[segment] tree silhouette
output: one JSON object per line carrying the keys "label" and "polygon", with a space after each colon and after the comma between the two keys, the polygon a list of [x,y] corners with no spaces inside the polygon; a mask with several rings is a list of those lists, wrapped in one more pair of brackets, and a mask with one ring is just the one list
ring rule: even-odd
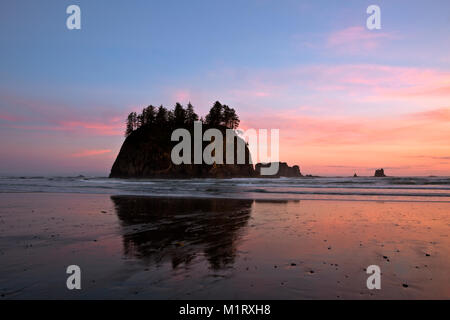
{"label": "tree silhouette", "polygon": [[234,109],[226,105],[224,105],[223,108],[223,124],[228,128],[233,129],[237,129],[239,125],[240,121]]}
{"label": "tree silhouette", "polygon": [[175,126],[183,126],[186,122],[186,115],[187,115],[186,111],[180,103],[176,103],[175,107],[173,111],[173,117]]}
{"label": "tree silhouette", "polygon": [[188,125],[192,125],[196,120],[197,122],[199,118],[197,114],[195,113],[194,108],[190,102],[189,102],[187,106],[186,113],[186,122]]}
{"label": "tree silhouette", "polygon": [[158,111],[156,115],[155,124],[159,126],[163,126],[167,124],[168,118],[168,112],[166,108],[161,105],[158,109]]}
{"label": "tree silhouette", "polygon": [[153,106],[151,105],[143,109],[142,114],[138,116],[139,120],[139,124],[140,126],[149,125],[153,124],[155,122],[156,114],[156,108]]}
{"label": "tree silhouette", "polygon": [[218,101],[216,101],[211,109],[205,119],[205,123],[211,126],[218,126],[222,124],[223,116],[223,108],[222,104]]}
{"label": "tree silhouette", "polygon": [[174,112],[175,111],[171,110],[169,112],[168,110],[167,117],[167,122],[166,124],[171,127],[174,127],[175,125],[175,119]]}
{"label": "tree silhouette", "polygon": [[212,108],[210,110],[208,114],[205,119],[206,124],[213,126],[217,126],[221,125],[231,129],[236,129],[239,125],[240,121],[234,109],[226,105],[222,105],[219,101],[216,101]]}
{"label": "tree silhouette", "polygon": [[132,132],[138,128],[138,125],[137,116],[136,112],[132,112],[127,116],[126,127],[125,136],[128,137]]}

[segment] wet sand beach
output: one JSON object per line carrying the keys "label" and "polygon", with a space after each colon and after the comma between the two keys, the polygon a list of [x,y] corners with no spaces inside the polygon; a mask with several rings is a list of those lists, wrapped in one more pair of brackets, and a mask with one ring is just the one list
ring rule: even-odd
{"label": "wet sand beach", "polygon": [[[154,197],[98,194],[52,193],[0,193],[0,299],[104,299],[372,299],[450,299],[450,202],[394,201],[290,200],[206,199]],[[66,287],[66,268],[70,265],[80,265],[82,274],[82,289],[70,291]],[[367,275],[365,270],[370,264],[381,267],[381,290],[368,290],[366,286]]]}

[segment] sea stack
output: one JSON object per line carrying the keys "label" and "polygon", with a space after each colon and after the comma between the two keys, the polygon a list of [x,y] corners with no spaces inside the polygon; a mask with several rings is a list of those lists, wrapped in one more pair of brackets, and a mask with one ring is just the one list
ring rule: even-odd
{"label": "sea stack", "polygon": [[[277,174],[273,176],[265,176],[268,177],[302,177],[302,175],[300,171],[300,167],[297,165],[291,166],[290,168],[286,162],[279,162],[278,165],[279,165],[279,169]],[[269,163],[261,164],[263,163],[259,163],[255,165],[255,170],[259,176],[261,173],[261,168],[264,167],[269,167],[274,164]]]}
{"label": "sea stack", "polygon": [[384,174],[384,170],[382,167],[381,169],[377,169],[375,172],[375,173],[374,177],[386,177],[385,172]]}
{"label": "sea stack", "polygon": [[[249,149],[244,140],[235,133],[239,123],[239,119],[233,108],[216,101],[204,120],[198,121],[199,117],[194,111],[194,107],[190,104],[185,108],[178,102],[172,111],[162,106],[158,108],[151,105],[143,109],[141,113],[132,112],[128,115],[126,123],[125,140],[111,170],[110,178],[155,178],[162,179],[221,178],[250,177],[257,176],[252,163]],[[228,138],[222,140],[222,159],[216,158],[212,162],[200,161],[195,156],[203,157],[204,152],[211,142],[204,139],[203,133],[210,129],[214,129],[217,134]],[[183,154],[182,161],[173,162],[172,155],[175,147],[182,143],[173,136],[176,131],[184,133],[182,148],[178,151],[178,155]],[[243,159],[238,159],[238,144],[243,148]],[[234,155],[233,162],[226,158],[228,151]],[[228,141],[230,131],[234,136]],[[220,150],[220,145],[216,148]]]}
{"label": "sea stack", "polygon": [[[167,179],[217,178],[254,177],[256,173],[251,163],[250,153],[247,145],[245,148],[245,164],[237,164],[237,153],[234,154],[235,160],[235,164],[219,164],[208,165],[204,163],[200,164],[194,164],[193,158],[190,164],[185,164],[175,165],[171,159],[171,150],[177,142],[171,142],[171,136],[172,130],[169,128],[145,126],[134,131],[126,138],[116,159],[111,170],[110,178]],[[225,163],[226,159],[226,143],[224,140],[223,145],[223,162]],[[219,130],[224,133],[226,128],[224,127],[215,126],[214,128]],[[193,129],[186,126],[185,128],[192,133],[192,137],[194,136]],[[202,148],[203,149],[209,144],[204,142]],[[210,126],[204,126],[205,130],[211,128]],[[195,145],[192,141],[191,146]]]}

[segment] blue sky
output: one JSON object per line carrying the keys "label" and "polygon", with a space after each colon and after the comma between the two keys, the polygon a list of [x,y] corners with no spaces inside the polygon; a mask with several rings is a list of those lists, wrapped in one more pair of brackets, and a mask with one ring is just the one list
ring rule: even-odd
{"label": "blue sky", "polygon": [[[271,1],[267,0],[225,1],[67,1],[57,0],[29,1],[3,1],[0,5],[0,130],[2,144],[9,147],[0,160],[0,173],[65,173],[90,172],[102,174],[107,172],[123,140],[117,128],[129,112],[150,104],[173,106],[176,101],[187,103],[190,99],[201,114],[206,113],[213,101],[218,99],[235,107],[240,115],[244,126],[272,126],[267,120],[282,115],[273,125],[282,127],[286,118],[307,117],[312,121],[332,116],[345,121],[356,115],[365,119],[428,112],[448,108],[447,81],[450,68],[450,1]],[[290,162],[304,163],[311,171],[328,173],[336,152],[323,145],[324,162],[289,151],[293,146],[286,142],[285,157]],[[366,31],[366,8],[372,4],[380,5],[382,15],[382,30]],[[72,4],[80,5],[82,15],[82,30],[66,29],[66,7]],[[444,90],[444,95],[401,99],[387,90]],[[341,159],[351,167],[370,167],[373,163],[361,159],[353,163]],[[314,135],[314,139],[303,144],[315,149],[316,134],[309,130],[304,136]],[[303,133],[286,129],[286,141]],[[442,172],[436,164],[424,165],[424,169]],[[400,73],[402,78],[387,85],[383,85]],[[360,81],[375,75],[379,82]],[[89,150],[104,150],[97,156],[91,156]],[[350,77],[359,81],[346,88]],[[440,157],[446,157],[439,148],[433,151]],[[418,148],[413,156],[421,156]],[[364,143],[372,143],[369,136]]]}

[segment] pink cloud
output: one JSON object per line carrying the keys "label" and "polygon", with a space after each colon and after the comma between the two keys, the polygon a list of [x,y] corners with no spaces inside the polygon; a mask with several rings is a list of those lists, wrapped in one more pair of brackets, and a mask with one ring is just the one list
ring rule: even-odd
{"label": "pink cloud", "polygon": [[263,98],[268,97],[273,95],[273,91],[269,88],[264,88],[266,89],[261,88],[261,90],[232,90],[231,93],[234,97],[238,97],[243,98],[245,97],[250,99],[253,98]]}
{"label": "pink cloud", "polygon": [[334,48],[341,52],[346,53],[360,53],[368,50],[372,50],[376,48],[380,45],[383,40],[395,39],[397,37],[392,34],[384,32],[376,31],[372,31],[365,28],[361,26],[355,26],[334,32],[333,32],[328,36],[327,41],[327,48]]}
{"label": "pink cloud", "polygon": [[1,93],[2,107],[9,111],[0,113],[0,120],[4,120],[8,122],[0,124],[4,128],[14,128],[24,130],[55,131],[60,131],[83,135],[85,134],[105,136],[115,136],[123,134],[123,125],[126,115],[126,111],[117,111],[112,108],[101,106],[93,106],[90,108],[96,112],[85,112],[80,108],[71,107],[65,104],[52,101],[46,101],[39,99],[28,98],[17,95]]}
{"label": "pink cloud", "polygon": [[430,85],[439,86],[450,82],[450,72],[447,72],[434,69],[419,68],[369,64],[352,64],[354,65],[325,66],[327,65],[310,67],[306,72],[312,72],[316,73],[319,80],[323,80],[327,79],[327,82],[345,86],[351,85],[360,86],[394,88],[411,87],[425,87]]}
{"label": "pink cloud", "polygon": [[436,122],[450,122],[450,108],[438,108],[440,109],[436,109],[422,112],[418,112],[411,115],[412,118],[420,120]]}
{"label": "pink cloud", "polygon": [[450,140],[450,128],[447,123],[450,119],[450,107],[423,112],[419,112],[396,116],[385,115],[376,117],[350,116],[343,117],[331,116],[307,116],[300,113],[296,114],[292,112],[267,115],[256,115],[250,119],[243,119],[243,129],[254,128],[279,128],[282,139],[286,136],[287,140],[295,141],[299,145],[320,146],[359,145],[359,146],[400,144],[407,145],[415,144],[416,146],[439,145],[446,146]]}
{"label": "pink cloud", "polygon": [[174,99],[176,102],[185,103],[190,102],[188,101],[192,99],[191,92],[188,90],[177,90],[174,94]]}
{"label": "pink cloud", "polygon": [[87,131],[99,135],[112,136],[123,135],[124,126],[123,121],[117,118],[113,118],[106,122],[107,123],[97,122],[71,121],[61,122],[56,128],[66,131]]}
{"label": "pink cloud", "polygon": [[432,97],[438,99],[450,96],[450,87],[445,87],[447,86],[440,87],[440,85],[445,85],[445,80],[440,84],[432,84],[421,86],[420,85],[407,87],[408,88],[397,88],[393,89],[389,88],[377,88],[377,92],[381,95],[386,97],[403,98],[409,98]]}
{"label": "pink cloud", "polygon": [[88,157],[100,155],[111,153],[112,150],[108,149],[102,149],[98,150],[84,150],[73,154],[70,156],[78,158],[79,157]]}
{"label": "pink cloud", "polygon": [[[443,103],[445,99],[450,93],[450,72],[438,69],[368,64],[347,64],[345,65],[319,65],[299,67],[282,70],[267,71],[264,73],[255,75],[256,81],[251,79],[247,80],[248,84],[241,85],[240,92],[257,92],[262,89],[269,93],[275,92],[277,97],[303,98],[305,95],[320,94],[319,99],[327,97],[332,98],[338,94],[341,98],[351,99],[351,103],[364,102],[408,101],[412,105],[416,103],[422,105],[432,99],[436,102]],[[242,98],[247,97],[243,93]]]}
{"label": "pink cloud", "polygon": [[1,115],[0,113],[0,120],[8,121],[10,122],[14,122],[21,121],[22,119],[22,118],[15,115],[7,114],[6,113],[2,113]]}
{"label": "pink cloud", "polygon": [[61,122],[61,123],[45,125],[37,124],[27,124],[29,123],[21,124],[10,124],[2,125],[2,127],[7,128],[26,130],[41,131],[55,131],[66,132],[78,135],[82,135],[113,136],[122,136],[124,131],[124,126],[122,121],[115,121],[111,123],[92,122],[74,121]]}

